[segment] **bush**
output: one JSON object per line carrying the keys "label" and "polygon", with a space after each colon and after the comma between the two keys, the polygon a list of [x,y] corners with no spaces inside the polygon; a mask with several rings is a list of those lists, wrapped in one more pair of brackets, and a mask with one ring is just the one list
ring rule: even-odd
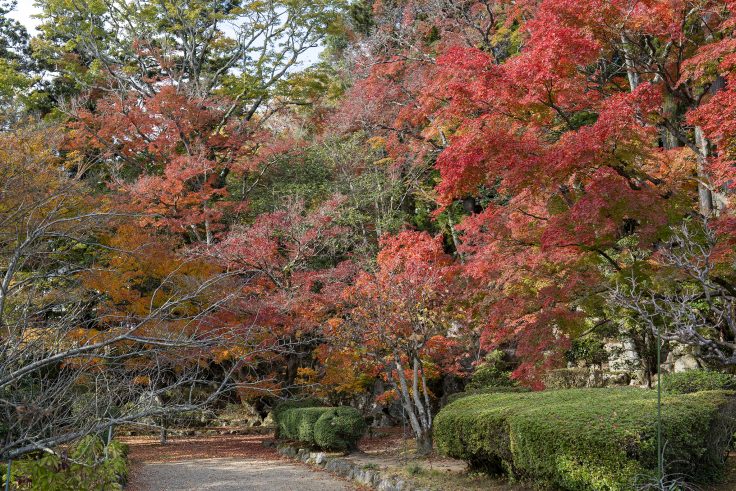
{"label": "bush", "polygon": [[736,376],[719,372],[706,370],[690,370],[685,372],[662,375],[662,389],[673,394],[685,394],[702,391],[711,390],[736,390]]}
{"label": "bush", "polygon": [[334,408],[322,414],[316,422],[314,428],[314,435],[315,443],[322,448],[342,451],[356,448],[359,439],[363,436],[367,428],[365,421],[359,411],[351,407],[342,406]]}
{"label": "bush", "polygon": [[485,357],[483,362],[476,369],[467,385],[466,389],[471,390],[479,390],[491,387],[512,387],[518,384],[510,378],[511,371],[506,370],[506,364],[504,361],[505,353],[499,350],[495,350],[488,353]]}
{"label": "bush", "polygon": [[[68,453],[54,454],[44,454],[37,458],[25,458],[13,461],[11,469],[11,489],[24,490],[65,491],[74,489],[95,490],[121,490],[127,475],[127,446],[114,440],[105,448],[101,438],[92,435],[83,438],[68,449]],[[2,465],[2,483],[6,478],[6,467]]]}
{"label": "bush", "polygon": [[291,409],[297,408],[316,407],[320,407],[324,405],[318,400],[314,398],[307,398],[303,399],[292,399],[284,401],[274,406],[271,415],[276,426],[275,433],[276,438],[293,438],[281,433],[281,425],[279,422],[283,413]]}
{"label": "bush", "polygon": [[354,408],[340,406],[342,407],[306,407],[292,408],[279,412],[276,421],[279,437],[300,441],[310,445],[315,445],[324,449],[337,450],[353,449],[366,430],[366,424],[359,412]]}
{"label": "bush", "polygon": [[303,407],[301,408],[292,408],[281,412],[276,420],[278,437],[300,441],[312,445],[316,443],[314,439],[314,426],[321,415],[333,409],[329,407]]}
{"label": "bush", "polygon": [[[657,464],[656,423],[656,392],[630,388],[577,389],[522,393],[502,393],[468,396],[445,407],[436,417],[434,431],[438,449],[449,456],[465,460],[475,467],[494,472],[505,471],[518,478],[528,478],[570,490],[631,490],[635,481],[650,478],[655,472]],[[719,476],[733,429],[736,400],[732,392],[713,391],[682,395],[669,395],[662,399],[662,427],[668,473],[682,473],[697,481],[709,481]]]}
{"label": "bush", "polygon": [[565,354],[567,361],[576,364],[583,361],[586,365],[601,365],[609,360],[609,355],[605,348],[605,344],[599,339],[591,337],[583,337],[573,340],[570,348]]}

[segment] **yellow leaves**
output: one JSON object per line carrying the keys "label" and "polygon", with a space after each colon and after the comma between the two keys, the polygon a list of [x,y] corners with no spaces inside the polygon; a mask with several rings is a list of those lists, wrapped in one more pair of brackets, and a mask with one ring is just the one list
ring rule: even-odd
{"label": "yellow leaves", "polygon": [[145,386],[150,385],[150,377],[145,375],[139,375],[135,377],[134,377],[132,381],[133,385]]}
{"label": "yellow leaves", "polygon": [[217,350],[213,353],[213,360],[217,363],[221,363],[228,360],[237,360],[241,359],[249,354],[250,350],[242,346],[234,345],[230,345],[226,348],[222,348]]}
{"label": "yellow leaves", "polygon": [[379,136],[375,136],[367,140],[367,143],[373,151],[380,151],[385,150],[386,143],[385,139]]}

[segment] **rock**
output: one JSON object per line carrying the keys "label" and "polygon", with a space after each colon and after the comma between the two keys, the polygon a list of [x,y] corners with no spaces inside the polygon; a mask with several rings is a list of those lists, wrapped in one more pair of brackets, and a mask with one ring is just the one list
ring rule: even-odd
{"label": "rock", "polygon": [[697,358],[693,355],[689,354],[685,354],[677,359],[674,363],[674,372],[678,373],[701,368],[700,364]]}
{"label": "rock", "polygon": [[629,339],[621,341],[612,341],[604,344],[604,348],[608,354],[609,362],[608,360],[609,370],[616,372],[621,371],[630,371],[641,367],[641,360],[633,340]]}
{"label": "rock", "polygon": [[626,386],[630,384],[631,379],[630,375],[626,372],[609,372],[604,374],[604,385],[609,387],[612,386]]}
{"label": "rock", "polygon": [[263,420],[261,424],[265,427],[275,427],[275,422],[273,418],[273,414],[274,413],[270,412],[268,414]]}

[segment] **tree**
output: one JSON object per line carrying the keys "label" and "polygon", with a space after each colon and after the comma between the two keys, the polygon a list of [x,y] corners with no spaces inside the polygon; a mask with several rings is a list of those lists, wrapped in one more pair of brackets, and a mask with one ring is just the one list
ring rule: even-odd
{"label": "tree", "polygon": [[476,314],[487,322],[481,342],[487,350],[512,342],[522,362],[514,375],[540,387],[539,374],[558,363],[570,339],[605,321],[606,284],[613,284],[621,270],[635,266],[626,258],[651,249],[693,210],[705,216],[730,213],[717,177],[728,172],[729,132],[721,107],[731,107],[724,83],[732,70],[732,3],[702,2],[687,5],[655,2],[633,6],[625,2],[546,0],[538,3],[410,1],[374,4],[375,30],[366,41],[370,56],[356,59],[365,69],[352,90],[356,100],[347,103],[344,118],[390,138],[389,154],[420,165],[430,158],[441,177],[436,189],[439,203],[447,209],[469,201],[467,217],[452,233],[468,274],[476,280]]}
{"label": "tree", "polygon": [[266,361],[275,385],[287,393],[293,385],[301,362],[310,355],[320,337],[318,328],[334,306],[336,285],[340,284],[342,278],[351,276],[349,264],[338,265],[344,242],[341,236],[345,230],[336,220],[343,197],[336,197],[311,210],[306,210],[302,203],[297,202],[283,210],[262,214],[249,226],[236,226],[214,247],[207,250],[206,254],[212,257],[227,270],[243,271],[249,281],[243,291],[248,301],[241,305],[241,315],[268,335],[263,338],[263,345],[273,347],[272,357]]}
{"label": "tree", "polygon": [[44,19],[41,38],[37,42],[39,55],[76,84],[77,98],[62,107],[72,119],[68,150],[81,154],[79,173],[93,175],[126,193],[128,202],[138,211],[155,215],[154,222],[186,236],[188,241],[212,245],[226,225],[224,215],[239,211],[241,203],[231,202],[231,186],[237,189],[258,149],[273,138],[267,122],[285,107],[298,102],[279,96],[290,86],[285,80],[307,50],[314,47],[324,36],[336,14],[336,5],[330,2],[229,2],[202,0],[183,2],[69,2],[65,0],[43,1]]}
{"label": "tree", "polygon": [[731,287],[733,271],[728,264],[733,255],[733,243],[719,241],[716,231],[705,221],[687,221],[675,230],[669,242],[656,253],[658,270],[645,275],[633,271],[611,290],[610,297],[612,303],[626,310],[634,322],[641,323],[655,336],[665,341],[678,343],[696,348],[700,357],[718,366],[731,366],[736,364],[736,320],[734,310],[736,291]]}
{"label": "tree", "polygon": [[432,452],[432,426],[433,414],[431,398],[427,383],[431,369],[452,369],[447,347],[453,343],[448,336],[453,320],[449,310],[454,272],[452,257],[444,252],[441,237],[432,238],[426,233],[405,231],[395,236],[386,236],[382,240],[375,273],[360,273],[352,286],[346,288],[343,297],[346,307],[344,319],[331,322],[329,334],[343,341],[337,346],[346,346],[358,352],[364,360],[368,360],[380,368],[397,393],[416,438],[418,453]]}
{"label": "tree", "polygon": [[[224,350],[238,350],[253,356],[262,349],[252,327],[227,316],[240,297],[240,271],[224,272],[204,260],[147,242],[144,234],[135,234],[135,217],[109,207],[103,198],[65,169],[58,151],[63,136],[58,127],[35,124],[0,134],[0,173],[3,183],[0,193],[0,455],[4,461],[35,451],[48,451],[89,434],[104,432],[116,425],[201,408],[234,389],[231,375],[250,360],[242,355],[213,376],[211,366]],[[113,230],[119,233],[112,241],[104,236]]]}
{"label": "tree", "polygon": [[3,114],[0,125],[4,128],[15,122],[23,112],[18,108],[23,106],[29,95],[29,88],[34,84],[35,80],[31,73],[34,64],[30,54],[29,36],[27,30],[17,21],[9,17],[9,13],[13,11],[18,3],[14,0],[0,1],[0,110]]}

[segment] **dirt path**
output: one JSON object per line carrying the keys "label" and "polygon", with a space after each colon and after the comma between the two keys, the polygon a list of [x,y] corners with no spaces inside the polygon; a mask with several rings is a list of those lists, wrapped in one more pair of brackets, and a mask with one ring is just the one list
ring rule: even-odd
{"label": "dirt path", "polygon": [[163,447],[155,439],[143,438],[132,438],[125,441],[130,445],[131,476],[126,491],[193,491],[197,490],[216,491],[349,491],[358,489],[348,482],[321,471],[280,458],[272,449],[264,448],[262,444],[264,436],[214,436],[208,437],[177,438]]}

